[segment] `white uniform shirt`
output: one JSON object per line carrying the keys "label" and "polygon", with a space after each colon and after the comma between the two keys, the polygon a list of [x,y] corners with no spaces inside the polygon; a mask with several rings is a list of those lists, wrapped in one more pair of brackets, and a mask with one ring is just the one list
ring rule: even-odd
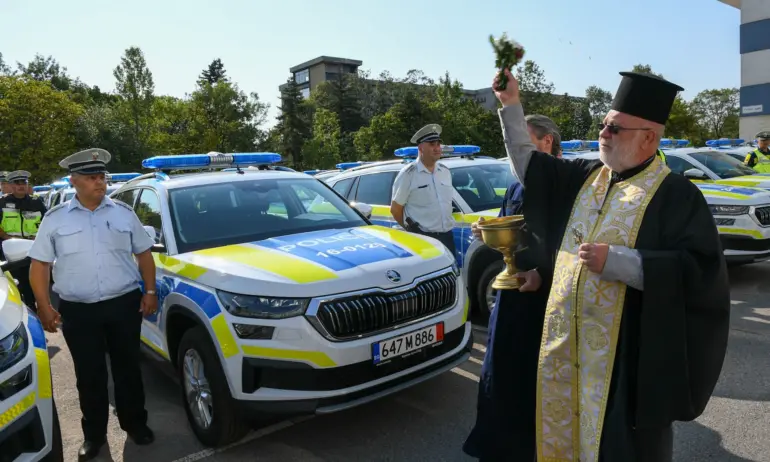
{"label": "white uniform shirt", "polygon": [[140,288],[141,277],[133,255],[147,251],[154,243],[131,208],[125,204],[106,197],[93,212],[83,207],[75,197],[70,201],[50,210],[42,222],[29,254],[29,258],[48,263],[55,262],[53,269],[54,284],[53,289],[62,299],[70,302],[93,303],[114,298]]}
{"label": "white uniform shirt", "polygon": [[404,220],[408,217],[418,223],[423,231],[430,232],[444,232],[451,231],[456,224],[452,216],[452,197],[454,191],[450,169],[437,161],[433,172],[429,171],[419,159],[401,170],[394,181],[393,188],[392,200],[404,207]]}

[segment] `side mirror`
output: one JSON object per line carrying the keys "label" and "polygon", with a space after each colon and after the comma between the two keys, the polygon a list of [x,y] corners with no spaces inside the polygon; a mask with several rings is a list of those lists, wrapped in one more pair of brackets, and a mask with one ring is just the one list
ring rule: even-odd
{"label": "side mirror", "polygon": [[697,179],[706,178],[706,176],[705,172],[701,170],[696,168],[692,168],[692,169],[687,170],[684,172],[684,176],[688,178],[693,178]]}
{"label": "side mirror", "polygon": [[2,247],[7,261],[2,263],[0,266],[0,270],[4,272],[19,267],[23,267],[29,265],[30,261],[28,257],[28,253],[33,244],[33,241],[25,239],[12,238],[2,242]]}
{"label": "side mirror", "polygon": [[165,253],[166,249],[165,245],[160,243],[156,243],[151,247],[150,251],[153,253]]}
{"label": "side mirror", "polygon": [[351,205],[355,208],[361,213],[368,219],[371,219],[373,208],[372,206],[364,203],[352,203]]}

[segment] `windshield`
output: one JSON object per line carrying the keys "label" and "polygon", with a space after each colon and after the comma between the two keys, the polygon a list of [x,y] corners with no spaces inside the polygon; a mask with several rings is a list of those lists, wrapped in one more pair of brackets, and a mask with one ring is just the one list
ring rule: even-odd
{"label": "windshield", "polygon": [[255,241],[305,232],[361,226],[369,224],[326,185],[312,178],[304,179],[288,178],[284,179],[263,179],[255,181],[238,181],[226,184],[211,184],[171,190],[169,195],[172,220],[179,253],[214,247]]}
{"label": "windshield", "polygon": [[508,163],[494,164],[481,164],[472,166],[455,168],[451,169],[453,186],[467,203],[473,212],[477,212],[492,209],[500,209],[507,188],[516,181]]}
{"label": "windshield", "polygon": [[757,174],[757,171],[745,165],[740,161],[724,153],[712,151],[690,153],[691,157],[701,163],[715,174],[722,179],[727,179],[740,176],[751,175]]}

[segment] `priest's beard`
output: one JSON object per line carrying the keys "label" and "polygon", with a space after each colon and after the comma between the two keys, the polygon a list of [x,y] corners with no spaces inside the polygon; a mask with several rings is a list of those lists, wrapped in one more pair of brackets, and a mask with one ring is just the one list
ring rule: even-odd
{"label": "priest's beard", "polygon": [[603,140],[600,144],[600,148],[599,152],[602,163],[613,171],[619,173],[635,167],[639,164],[636,153],[638,149],[637,137],[644,133],[639,132],[632,138],[622,142],[616,139],[612,139],[609,143]]}

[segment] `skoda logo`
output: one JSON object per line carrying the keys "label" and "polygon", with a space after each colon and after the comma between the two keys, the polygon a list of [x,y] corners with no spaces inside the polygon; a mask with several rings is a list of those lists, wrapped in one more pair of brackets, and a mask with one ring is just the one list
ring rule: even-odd
{"label": "skoda logo", "polygon": [[393,270],[388,270],[386,273],[387,278],[392,282],[396,283],[400,281],[401,280],[401,276],[397,271]]}

